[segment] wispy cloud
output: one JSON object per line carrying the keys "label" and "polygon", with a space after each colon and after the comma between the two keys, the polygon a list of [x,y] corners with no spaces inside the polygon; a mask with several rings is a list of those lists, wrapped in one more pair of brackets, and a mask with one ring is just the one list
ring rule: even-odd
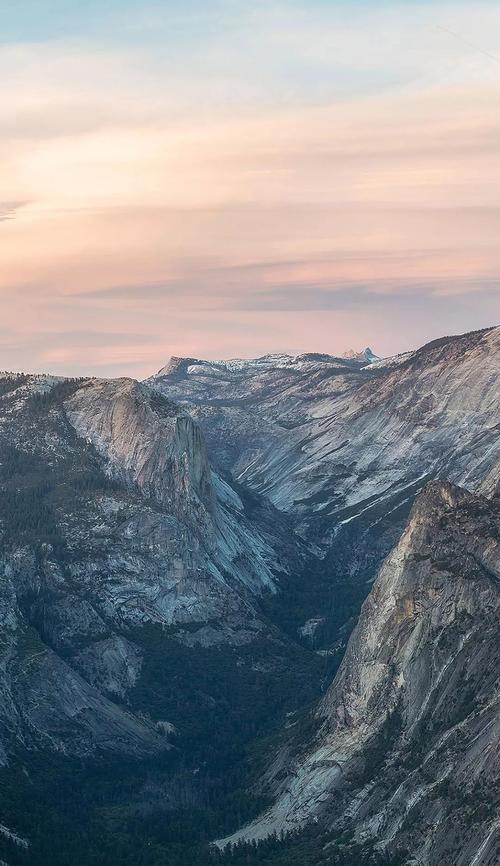
{"label": "wispy cloud", "polygon": [[28,202],[17,201],[5,202],[0,202],[0,221],[5,220],[9,220],[14,219],[19,209],[28,204]]}

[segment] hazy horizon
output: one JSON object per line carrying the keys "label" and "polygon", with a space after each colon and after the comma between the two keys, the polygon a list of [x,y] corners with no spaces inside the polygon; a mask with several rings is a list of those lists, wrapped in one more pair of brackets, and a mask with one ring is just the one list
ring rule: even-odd
{"label": "hazy horizon", "polygon": [[0,234],[0,368],[50,372],[63,375],[150,375],[172,355],[217,359],[315,351],[333,354],[369,346],[384,356],[415,348],[437,337],[487,327],[500,321],[500,164],[498,159],[500,76],[500,5],[484,0],[476,4],[408,0],[336,2],[289,0],[273,3],[188,0],[180,10],[175,3],[140,0],[79,5],[62,0],[31,0],[1,5],[0,71],[9,85],[0,106]]}
{"label": "hazy horizon", "polygon": [[[66,373],[64,370],[23,368],[3,368],[0,373],[22,373],[30,375],[51,375],[70,378],[82,376],[110,378],[119,378],[123,376],[140,380],[145,379],[156,374],[173,358],[191,358],[202,361],[231,361],[259,359],[268,355],[289,355],[293,357],[311,353],[331,355],[333,357],[343,357],[348,351],[362,352],[369,348],[382,359],[389,358],[394,355],[415,351],[436,339],[443,337],[461,336],[461,334],[449,332],[435,335],[423,341],[394,353],[380,353],[375,344],[345,346],[342,350],[338,350],[318,347],[301,349],[293,351],[274,349],[257,354],[217,356],[213,354],[201,355],[196,353],[192,355],[168,353],[149,369],[135,375],[133,370],[129,370],[126,374],[118,369],[108,375],[94,372],[89,374],[92,364],[86,369],[83,363],[81,369]],[[481,328],[469,330],[489,330],[500,326],[500,323],[494,323]],[[130,368],[130,363],[125,360],[124,365]]]}

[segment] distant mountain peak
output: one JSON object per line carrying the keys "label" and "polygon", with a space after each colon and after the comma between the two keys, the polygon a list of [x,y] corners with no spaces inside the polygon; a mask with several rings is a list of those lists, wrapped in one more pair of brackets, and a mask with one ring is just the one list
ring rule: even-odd
{"label": "distant mountain peak", "polygon": [[352,348],[343,353],[342,357],[349,360],[366,361],[371,364],[374,361],[380,360],[380,356],[377,356],[370,347],[366,347],[364,350],[357,352],[352,349]]}
{"label": "distant mountain peak", "polygon": [[165,365],[160,369],[156,375],[159,377],[173,374],[185,370],[188,366],[200,363],[198,359],[187,357],[171,356]]}

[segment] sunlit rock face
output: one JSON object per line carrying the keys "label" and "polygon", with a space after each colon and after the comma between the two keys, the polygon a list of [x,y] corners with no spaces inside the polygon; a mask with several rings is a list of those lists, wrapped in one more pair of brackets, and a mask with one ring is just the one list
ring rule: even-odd
{"label": "sunlit rock face", "polygon": [[178,407],[133,380],[59,380],[49,377],[4,376],[0,381],[0,470],[2,474],[1,528],[2,542],[0,612],[3,636],[0,666],[0,757],[7,762],[9,752],[18,747],[48,749],[71,755],[89,755],[103,750],[145,756],[168,748],[168,738],[158,732],[157,721],[143,707],[137,715],[129,697],[141,684],[145,661],[144,629],[157,628],[159,635],[189,647],[244,646],[271,637],[254,601],[264,592],[275,593],[279,579],[302,553],[282,524],[270,525],[255,515],[250,519],[239,495],[210,469],[201,428]]}
{"label": "sunlit rock face", "polygon": [[[80,387],[65,403],[65,414],[79,436],[91,444],[104,459],[106,472],[113,478],[127,485],[137,487],[144,499],[188,526],[193,536],[189,544],[201,545],[208,550],[220,572],[224,571],[255,592],[273,588],[272,569],[280,570],[277,561],[278,553],[246,519],[241,499],[229,485],[211,471],[203,435],[198,424],[175,404],[133,380],[90,380]],[[177,562],[178,576],[183,572]]]}
{"label": "sunlit rock face", "polygon": [[427,480],[441,476],[475,491],[496,460],[499,394],[500,327],[435,341],[415,352],[369,364],[350,358],[309,354],[296,357],[273,355],[250,361],[217,362],[175,358],[148,383],[157,389],[184,404],[203,426],[213,462],[230,473],[234,479],[269,497],[275,506],[291,514],[303,535],[327,547],[356,519],[366,526],[381,524],[392,511],[396,518]]}
{"label": "sunlit rock face", "polygon": [[498,806],[500,770],[500,653],[499,630],[500,598],[500,502],[473,495],[447,482],[430,482],[417,499],[400,541],[384,562],[351,637],[341,668],[317,710],[317,733],[296,759],[280,755],[267,783],[276,798],[272,810],[231,838],[261,838],[274,831],[292,831],[316,819],[333,831],[352,830],[359,840],[371,839],[381,850],[409,852],[408,863],[490,866],[499,861]]}
{"label": "sunlit rock face", "polygon": [[146,389],[133,379],[116,380],[91,380],[76,391],[66,404],[67,417],[79,435],[91,443],[106,460],[110,475],[127,483],[135,483],[144,495],[198,523],[214,511],[215,501],[205,444],[199,428],[187,415],[180,413],[177,407],[167,401],[154,401]]}

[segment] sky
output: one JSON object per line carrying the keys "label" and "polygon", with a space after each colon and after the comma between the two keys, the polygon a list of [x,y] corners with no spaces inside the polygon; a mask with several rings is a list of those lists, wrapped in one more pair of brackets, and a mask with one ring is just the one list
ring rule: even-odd
{"label": "sky", "polygon": [[434,338],[500,322],[500,7],[498,0],[473,2],[322,0],[162,0],[0,0],[0,369],[143,377],[161,367],[171,355],[211,358],[252,357],[271,352],[341,352],[369,346],[382,356],[404,351]]}

